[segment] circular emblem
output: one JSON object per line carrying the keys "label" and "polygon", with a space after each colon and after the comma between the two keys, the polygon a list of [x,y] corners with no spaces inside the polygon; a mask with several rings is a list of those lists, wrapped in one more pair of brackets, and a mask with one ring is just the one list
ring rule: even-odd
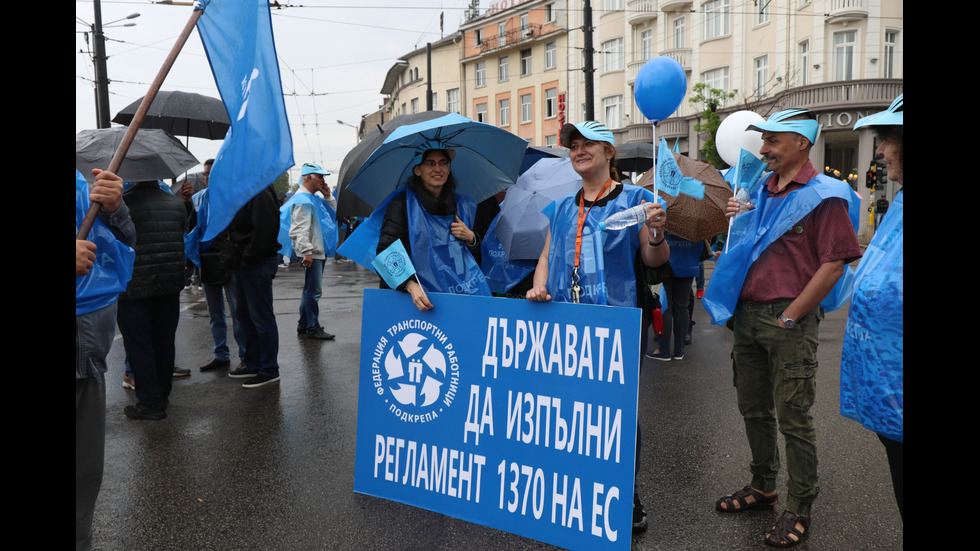
{"label": "circular emblem", "polygon": [[392,276],[397,277],[401,276],[405,271],[407,263],[403,255],[398,252],[393,252],[386,257],[384,263],[387,270]]}
{"label": "circular emblem", "polygon": [[444,410],[452,405],[459,383],[459,368],[456,354],[451,343],[443,332],[430,323],[415,320],[396,325],[388,332],[392,338],[383,340],[379,356],[381,361],[375,378],[378,395],[384,398],[386,408],[397,417],[406,422],[425,422],[436,419]]}

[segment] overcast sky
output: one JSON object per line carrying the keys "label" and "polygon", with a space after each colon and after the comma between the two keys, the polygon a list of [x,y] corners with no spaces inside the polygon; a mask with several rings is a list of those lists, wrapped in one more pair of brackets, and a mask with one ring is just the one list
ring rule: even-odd
{"label": "overcast sky", "polygon": [[[470,0],[304,0],[294,7],[284,5],[283,9],[272,9],[272,23],[280,66],[286,110],[291,126],[295,166],[312,161],[337,171],[346,153],[356,144],[356,129],[336,123],[337,119],[358,126],[362,115],[375,111],[382,103],[380,91],[385,74],[399,56],[440,38],[440,12],[445,12],[443,36],[457,31]],[[160,5],[144,0],[101,0],[102,19],[105,30],[111,119],[118,111],[144,96],[191,14],[192,7]],[[86,44],[86,34],[94,20],[94,4],[90,1],[77,1],[76,6],[76,132],[96,126],[91,34]],[[194,31],[163,84],[162,90],[179,90],[219,97],[198,33]],[[217,154],[221,142],[190,138],[189,149],[201,162]],[[135,12],[141,17],[113,23]],[[291,180],[295,182],[298,169],[294,167]],[[487,8],[489,0],[481,0],[481,8]],[[134,27],[121,27],[122,23],[135,23]],[[337,174],[327,179],[333,185]]]}

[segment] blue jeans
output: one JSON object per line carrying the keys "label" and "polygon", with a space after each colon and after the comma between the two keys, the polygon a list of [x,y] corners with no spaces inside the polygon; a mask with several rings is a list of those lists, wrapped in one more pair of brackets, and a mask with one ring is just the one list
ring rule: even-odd
{"label": "blue jeans", "polygon": [[233,277],[237,277],[238,289],[238,317],[245,334],[246,352],[243,359],[249,370],[267,376],[276,377],[280,374],[277,360],[279,344],[279,338],[273,303],[272,281],[278,269],[278,257],[273,255],[254,264],[242,264]]}
{"label": "blue jeans", "polygon": [[314,259],[310,267],[305,268],[305,282],[300,304],[298,329],[311,333],[321,328],[318,320],[319,310],[318,302],[322,293],[322,281],[325,259]]}
{"label": "blue jeans", "polygon": [[215,285],[203,284],[204,292],[207,304],[210,321],[210,328],[214,343],[214,350],[213,355],[215,359],[223,361],[230,361],[230,353],[227,338],[227,327],[224,306],[224,300],[227,298],[232,321],[233,334],[239,350],[239,357],[244,359],[246,348],[246,337],[237,315],[238,303],[237,280],[233,273],[229,282],[224,285]]}

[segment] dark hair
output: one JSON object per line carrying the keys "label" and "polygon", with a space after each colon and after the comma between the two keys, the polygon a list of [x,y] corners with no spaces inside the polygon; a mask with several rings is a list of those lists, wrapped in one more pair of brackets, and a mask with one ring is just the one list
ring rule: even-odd
{"label": "dark hair", "polygon": [[214,158],[211,158],[204,161],[203,165],[213,165],[213,164],[215,160]]}
{"label": "dark hair", "polygon": [[[451,169],[450,172],[440,193],[440,197],[436,199],[450,198],[454,197],[456,186],[456,181]],[[414,169],[405,185],[417,193],[420,190],[425,189],[421,177],[414,174]],[[442,154],[449,160],[449,155],[444,149],[431,149],[424,152],[422,156],[423,163],[432,152],[438,152]]]}

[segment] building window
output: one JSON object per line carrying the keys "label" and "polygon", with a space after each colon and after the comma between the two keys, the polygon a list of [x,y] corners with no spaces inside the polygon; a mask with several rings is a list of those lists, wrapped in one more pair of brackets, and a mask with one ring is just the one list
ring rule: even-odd
{"label": "building window", "polygon": [[532,94],[525,94],[520,96],[521,112],[521,123],[530,123],[533,119],[533,111]]}
{"label": "building window", "polygon": [[730,33],[730,0],[713,0],[702,4],[703,20],[704,40],[708,40],[729,35]]}
{"label": "building window", "polygon": [[622,126],[623,112],[623,95],[616,95],[602,99],[602,106],[604,117],[604,121],[607,127],[612,128],[619,128]]}
{"label": "building window", "polygon": [[730,87],[729,76],[729,67],[723,67],[703,72],[700,79],[710,88],[716,88],[726,92],[728,92]]}
{"label": "building window", "polygon": [[557,46],[555,41],[545,43],[545,70],[552,69],[556,68],[557,64]]}
{"label": "building window", "polygon": [[475,75],[475,87],[482,87],[486,85],[486,61],[481,61],[476,63]]}
{"label": "building window", "polygon": [[498,42],[497,47],[506,45],[506,22],[502,22],[498,24]]}
{"label": "building window", "polygon": [[557,100],[557,88],[551,88],[544,91],[544,118],[550,118],[557,117],[558,113]]}
{"label": "building window", "polygon": [[419,98],[414,98],[410,100],[410,114],[414,114],[419,112]]}
{"label": "building window", "polygon": [[545,23],[550,23],[555,22],[555,13],[554,4],[548,4],[544,6],[545,18]]}
{"label": "building window", "polygon": [[407,107],[406,103],[402,103],[401,106],[401,114],[407,114]]}
{"label": "building window", "polygon": [[526,76],[531,74],[531,63],[532,59],[531,54],[532,49],[525,49],[520,51],[520,66],[521,76]]}
{"label": "building window", "polygon": [[624,57],[623,38],[617,38],[603,42],[601,47],[603,52],[602,60],[603,66],[603,72],[622,70],[624,67]]}
{"label": "building window", "polygon": [[609,11],[622,10],[623,8],[623,0],[603,0],[603,10],[607,12]]}
{"label": "building window", "polygon": [[770,2],[765,2],[755,16],[755,23],[757,26],[769,23],[770,19]]}
{"label": "building window", "polygon": [[653,29],[648,29],[641,32],[639,41],[640,47],[640,56],[639,60],[644,61],[651,59],[653,56]]}
{"label": "building window", "polygon": [[686,21],[685,17],[681,17],[673,21],[673,47],[676,49],[684,48],[686,43]]}
{"label": "building window", "polygon": [[798,61],[799,81],[801,86],[809,85],[810,52],[809,51],[809,41],[805,40],[798,44]]}
{"label": "building window", "polygon": [[498,101],[498,126],[510,126],[510,103],[509,99],[503,99]]}
{"label": "building window", "polygon": [[884,57],[882,70],[884,78],[895,78],[896,55],[898,44],[898,31],[886,31],[884,41]]}
{"label": "building window", "polygon": [[447,90],[446,111],[450,113],[460,113],[460,103],[459,88]]}
{"label": "building window", "polygon": [[529,13],[520,14],[519,21],[520,28],[522,35],[529,29]]}
{"label": "building window", "polygon": [[431,92],[432,109],[434,110],[438,110],[438,97],[437,92]]}
{"label": "building window", "polygon": [[764,55],[753,60],[753,78],[754,94],[757,99],[761,99],[766,97],[769,77],[769,72],[768,55]]}
{"label": "building window", "polygon": [[835,32],[833,37],[835,66],[835,80],[850,80],[854,78],[854,55],[855,49],[856,31]]}
{"label": "building window", "polygon": [[509,56],[501,56],[498,60],[498,81],[507,81],[509,77]]}
{"label": "building window", "polygon": [[474,32],[474,38],[475,44],[476,46],[480,46],[484,43],[483,30],[481,29],[476,29]]}
{"label": "building window", "polygon": [[545,137],[545,146],[554,148],[558,148],[558,135],[549,135]]}
{"label": "building window", "polygon": [[488,123],[488,118],[487,103],[480,103],[476,105],[476,121],[483,123]]}

